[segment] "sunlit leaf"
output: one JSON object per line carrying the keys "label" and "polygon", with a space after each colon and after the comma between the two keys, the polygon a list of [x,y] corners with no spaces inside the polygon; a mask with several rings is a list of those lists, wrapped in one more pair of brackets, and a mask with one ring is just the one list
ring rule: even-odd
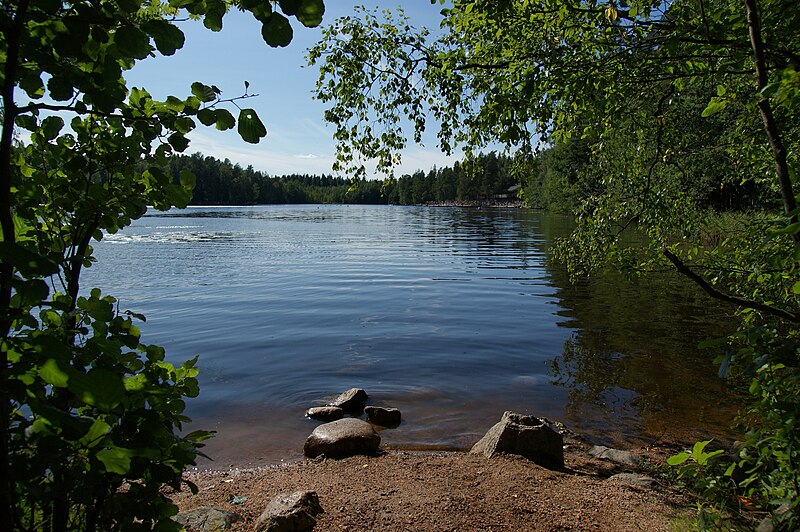
{"label": "sunlit leaf", "polygon": [[218,109],[216,115],[216,129],[225,131],[234,127],[236,123],[234,116],[230,112],[225,109]]}
{"label": "sunlit leaf", "polygon": [[215,91],[213,87],[204,84],[199,82],[194,82],[191,86],[191,90],[192,94],[196,97],[202,102],[211,102],[217,99],[218,95]]}

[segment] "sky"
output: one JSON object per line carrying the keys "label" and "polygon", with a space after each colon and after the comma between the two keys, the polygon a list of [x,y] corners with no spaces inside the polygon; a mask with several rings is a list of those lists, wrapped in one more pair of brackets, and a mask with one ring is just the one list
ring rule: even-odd
{"label": "sky", "polygon": [[[321,38],[321,28],[305,28],[293,19],[294,39],[287,48],[271,48],[262,41],[259,24],[252,16],[234,10],[224,18],[222,31],[216,33],[206,29],[199,22],[189,21],[180,24],[187,38],[184,47],[172,56],[151,58],[140,62],[125,75],[129,87],[144,87],[158,100],[170,95],[185,96],[190,95],[190,84],[195,81],[220,87],[223,99],[238,96],[244,92],[244,80],[250,83],[249,93],[259,95],[243,102],[243,106],[254,108],[268,130],[268,136],[255,146],[242,141],[234,129],[224,132],[200,125],[189,135],[191,143],[185,154],[199,152],[246,166],[250,165],[271,175],[280,175],[292,173],[330,174],[335,157],[335,146],[332,126],[326,126],[323,117],[324,105],[314,100],[311,93],[317,78],[317,68],[305,66],[305,52]],[[398,175],[452,164],[458,157],[447,157],[437,149],[435,139],[432,135],[423,146],[415,146],[411,138],[408,147],[402,154],[402,164],[394,171]],[[401,4],[414,25],[439,28],[441,4],[432,5],[429,0],[413,0]],[[363,5],[369,8],[395,8],[402,3],[396,1],[359,2],[348,0],[327,0],[323,26],[339,17],[353,14],[355,5]]]}

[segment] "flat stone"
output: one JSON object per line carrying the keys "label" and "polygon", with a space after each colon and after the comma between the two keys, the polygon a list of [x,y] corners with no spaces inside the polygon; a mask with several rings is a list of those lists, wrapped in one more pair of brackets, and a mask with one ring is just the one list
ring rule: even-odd
{"label": "flat stone", "polygon": [[289,494],[280,494],[273,498],[256,522],[255,532],[303,532],[310,531],[315,527],[317,515],[324,513],[316,493],[312,491],[299,491]]}
{"label": "flat stone", "polygon": [[639,487],[648,488],[652,488],[656,482],[653,478],[633,473],[619,473],[612,476],[607,479],[608,481],[619,482]]}
{"label": "flat stone", "polygon": [[470,450],[470,454],[482,454],[490,458],[497,453],[507,453],[520,455],[543,466],[553,468],[564,468],[563,439],[562,435],[551,428],[547,423],[540,419],[532,416],[527,416],[508,411],[503,414],[500,422],[493,426]]}
{"label": "flat stone", "polygon": [[629,451],[610,448],[603,446],[594,446],[587,452],[592,456],[622,465],[637,467],[643,460],[637,455]]}
{"label": "flat stone", "polygon": [[317,427],[307,439],[304,446],[305,457],[314,458],[321,455],[332,458],[341,458],[361,454],[371,455],[376,453],[381,439],[370,424],[362,420],[353,418],[347,418],[324,424]]}
{"label": "flat stone", "polygon": [[360,414],[363,410],[368,398],[367,394],[363,389],[357,388],[351,388],[351,389],[341,394],[327,406],[339,407],[347,413]]}
{"label": "flat stone", "polygon": [[401,413],[399,409],[373,406],[368,406],[364,408],[368,421],[376,425],[384,427],[398,427],[401,423]]}
{"label": "flat stone", "polygon": [[312,419],[329,422],[338,420],[343,418],[344,414],[344,410],[338,407],[332,406],[325,406],[321,407],[312,407],[307,410],[305,416]]}
{"label": "flat stone", "polygon": [[230,529],[233,523],[243,518],[237,514],[218,509],[207,507],[197,507],[199,508],[179,513],[171,519],[184,527],[191,532],[212,532]]}

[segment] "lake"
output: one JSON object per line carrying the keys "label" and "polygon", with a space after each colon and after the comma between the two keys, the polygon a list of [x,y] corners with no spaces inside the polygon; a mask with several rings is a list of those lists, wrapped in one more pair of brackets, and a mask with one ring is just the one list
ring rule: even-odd
{"label": "lake", "polygon": [[640,445],[664,438],[686,440],[725,434],[734,412],[732,399],[716,376],[715,353],[697,348],[703,338],[722,335],[732,326],[723,309],[673,274],[635,282],[611,275],[570,285],[562,268],[548,260],[552,240],[569,232],[570,219],[531,210],[373,206],[260,206],[252,207],[197,207],[163,213],[152,211],[119,234],[108,235],[94,247],[99,262],[84,272],[83,290],[96,285],[120,300],[120,309],[146,314],[142,341],[165,346],[170,361],[178,363],[200,354],[201,395],[189,402],[190,428],[220,431],[204,450],[214,458],[213,467],[275,463],[301,458],[304,440],[317,424],[304,418],[306,408],[321,405],[349,387],[365,388],[372,404],[400,408],[404,421],[399,428],[381,431],[383,444],[394,448],[457,449],[469,447],[508,410],[556,419],[594,442],[621,446]]}

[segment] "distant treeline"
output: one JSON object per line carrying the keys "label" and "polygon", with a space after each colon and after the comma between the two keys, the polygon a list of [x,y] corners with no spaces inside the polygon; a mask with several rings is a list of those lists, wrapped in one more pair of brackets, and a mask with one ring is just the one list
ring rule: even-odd
{"label": "distant treeline", "polygon": [[414,204],[478,201],[502,195],[509,195],[509,188],[515,185],[510,158],[493,153],[479,155],[465,163],[456,162],[452,167],[434,168],[427,173],[420,171],[392,180],[362,180],[355,182],[344,178],[325,175],[294,174],[275,176],[256,170],[251,166],[243,167],[228,160],[222,161],[199,153],[175,156],[171,159],[170,168],[176,179],[182,170],[189,170],[197,177],[192,204],[197,205],[298,204],[346,203],[359,204]]}
{"label": "distant treeline", "polygon": [[[541,150],[537,155],[524,160],[493,152],[482,154],[446,167],[417,172],[389,180],[365,180],[355,181],[330,175],[295,174],[274,176],[237,164],[198,153],[173,157],[169,165],[176,179],[182,170],[189,170],[197,176],[192,205],[311,204],[387,204],[410,205],[519,199],[529,206],[557,212],[574,213],[582,202],[602,191],[602,176],[590,164],[591,148],[582,140],[570,140]],[[694,178],[686,181],[685,190],[698,205],[725,210],[747,207],[756,203],[758,192],[753,184],[721,187],[704,172],[693,172]]]}

